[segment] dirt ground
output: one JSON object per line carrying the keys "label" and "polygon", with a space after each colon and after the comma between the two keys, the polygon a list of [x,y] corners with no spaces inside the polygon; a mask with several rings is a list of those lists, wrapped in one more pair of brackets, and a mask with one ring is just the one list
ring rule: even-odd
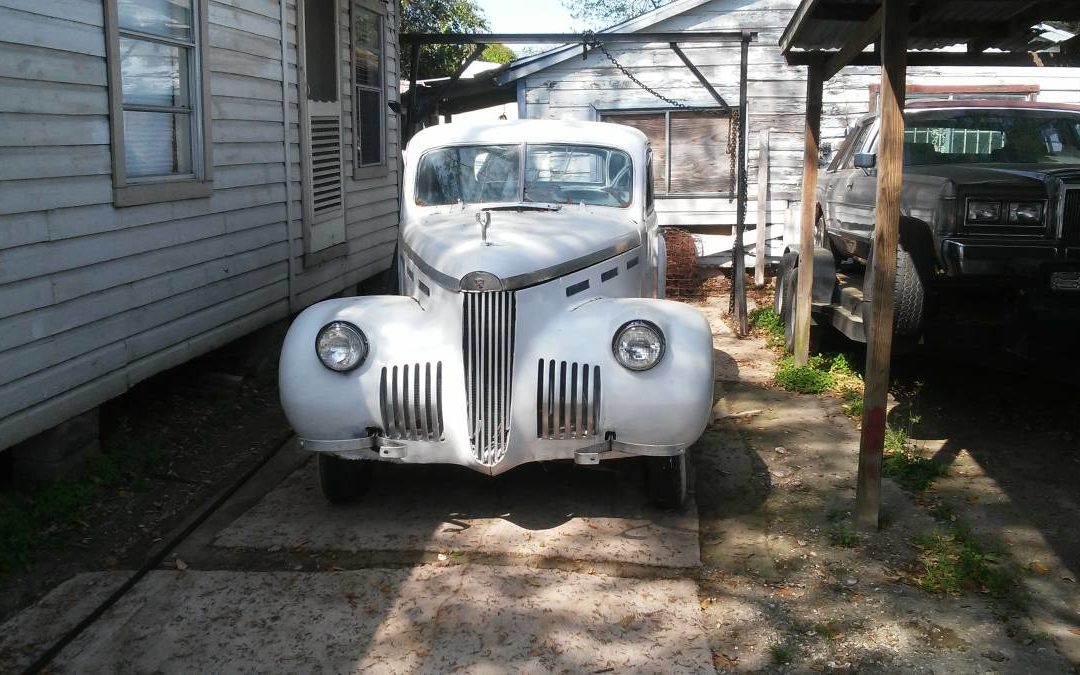
{"label": "dirt ground", "polygon": [[[718,668],[735,670],[898,672],[1075,672],[1080,661],[1080,604],[1075,581],[1080,560],[1075,523],[1079,515],[1076,486],[1080,477],[1075,420],[1066,410],[1076,402],[1076,388],[966,367],[917,353],[894,366],[894,381],[919,390],[913,405],[893,407],[891,421],[920,415],[910,434],[922,454],[949,462],[949,474],[918,498],[885,479],[882,532],[837,544],[835,530],[853,508],[859,425],[845,414],[837,397],[793,395],[774,386],[770,364],[777,358],[757,338],[733,342],[725,320],[726,300],[716,298],[700,306],[709,316],[717,338],[721,414],[759,412],[718,422],[695,447],[703,564],[701,594]],[[912,585],[913,537],[941,528],[926,508],[946,502],[953,509],[955,521],[966,524],[989,545],[1002,545],[1022,587],[1003,600],[976,591],[957,596],[931,594]]]}
{"label": "dirt ground", "polygon": [[[720,671],[785,672],[1080,673],[1077,575],[1080,571],[1080,510],[1075,387],[968,366],[930,354],[914,354],[893,366],[896,382],[918,393],[892,409],[891,422],[918,417],[910,432],[921,453],[948,463],[950,473],[919,496],[884,481],[883,530],[869,536],[841,530],[853,505],[858,427],[832,395],[806,396],[783,391],[773,384],[775,356],[759,338],[735,339],[725,320],[726,296],[697,303],[713,325],[719,418],[692,449],[696,503],[684,517],[643,509],[633,467],[585,472],[568,465],[527,467],[490,481],[449,467],[391,467],[372,502],[343,513],[318,500],[311,461],[289,445],[170,557],[54,662],[60,671],[225,669],[222,663],[262,670],[370,667],[401,672],[519,668],[540,672],[702,672],[702,664]],[[3,586],[3,608],[18,609],[76,572],[83,572],[0,628],[0,657],[28,658],[112,591],[168,529],[264,453],[284,427],[270,378],[242,380],[230,406],[208,398],[196,381],[227,370],[218,361],[144,394],[128,416],[171,449],[170,462],[145,490],[111,496],[76,542],[40,553],[33,570]],[[928,511],[943,504],[987,544],[1000,546],[1019,583],[1004,599],[974,589],[954,595],[932,594],[913,585],[914,538],[945,526]],[[752,302],[768,303],[767,290],[751,292]]]}

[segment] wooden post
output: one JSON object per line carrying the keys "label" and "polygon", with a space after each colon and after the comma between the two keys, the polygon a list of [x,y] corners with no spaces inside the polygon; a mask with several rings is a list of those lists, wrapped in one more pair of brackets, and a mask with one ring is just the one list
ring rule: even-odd
{"label": "wooden post", "polygon": [[757,183],[757,218],[755,252],[755,285],[759,288],[765,284],[765,273],[766,253],[769,187],[769,153],[770,133],[769,129],[763,129],[761,133],[759,145]]}
{"label": "wooden post", "polygon": [[745,258],[743,238],[745,234],[745,220],[747,201],[746,162],[746,136],[748,57],[748,49],[751,36],[750,31],[743,31],[741,46],[740,91],[738,131],[736,188],[737,198],[737,220],[734,243],[732,272],[733,278],[733,292],[735,296],[734,316],[736,323],[738,337],[745,337],[749,332],[746,293],[745,266]]}
{"label": "wooden post", "polygon": [[407,111],[405,136],[403,145],[406,145],[416,131],[417,117],[419,106],[419,93],[416,87],[420,57],[420,45],[418,41],[411,44],[411,60],[409,78],[409,103]]}
{"label": "wooden post", "polygon": [[799,277],[795,293],[794,322],[794,364],[805,365],[809,357],[809,338],[812,297],[814,234],[816,215],[816,196],[819,155],[820,125],[823,95],[823,65],[819,63],[808,66],[805,121],[804,166],[802,185],[802,207],[799,244]]}
{"label": "wooden post", "polygon": [[876,531],[879,526],[882,466],[893,327],[895,275],[903,169],[904,107],[905,98],[909,0],[883,0],[884,13],[881,35],[881,111],[877,163],[877,194],[871,270],[872,277],[871,320],[867,330],[868,335],[864,403],[860,443],[855,518],[856,527],[864,531]]}

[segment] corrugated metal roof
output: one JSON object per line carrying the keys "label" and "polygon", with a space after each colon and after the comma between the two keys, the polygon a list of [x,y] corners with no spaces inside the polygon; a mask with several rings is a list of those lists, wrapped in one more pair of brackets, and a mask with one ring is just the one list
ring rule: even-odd
{"label": "corrugated metal roof", "polygon": [[[1009,52],[1026,52],[1046,49],[1056,44],[1033,26],[1045,21],[1074,21],[1080,19],[1080,3],[1055,0],[911,0],[909,50],[930,50],[976,42],[981,50],[994,49]],[[803,0],[784,33],[780,43],[785,52],[835,50],[842,48],[846,41],[882,4],[881,0]]]}

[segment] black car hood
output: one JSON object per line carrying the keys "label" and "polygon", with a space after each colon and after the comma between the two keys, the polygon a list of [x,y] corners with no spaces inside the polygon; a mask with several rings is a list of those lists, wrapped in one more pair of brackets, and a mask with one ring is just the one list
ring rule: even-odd
{"label": "black car hood", "polygon": [[963,185],[982,185],[1005,184],[1012,186],[1021,186],[1042,187],[1049,178],[1072,179],[1080,179],[1080,165],[1045,164],[936,164],[938,165],[910,166],[904,168],[905,174],[944,178]]}

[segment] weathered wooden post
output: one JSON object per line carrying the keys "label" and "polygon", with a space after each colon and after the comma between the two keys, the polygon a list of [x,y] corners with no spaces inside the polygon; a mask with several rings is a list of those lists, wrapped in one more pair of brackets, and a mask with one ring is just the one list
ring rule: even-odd
{"label": "weathered wooden post", "polygon": [[855,515],[856,526],[863,531],[873,531],[879,527],[881,488],[881,473],[886,423],[886,410],[889,382],[894,306],[894,289],[903,167],[904,120],[903,113],[906,90],[906,67],[909,0],[883,0],[881,36],[881,87],[880,134],[878,143],[876,212],[871,269],[872,279],[871,318],[868,333],[864,402],[860,444]]}
{"label": "weathered wooden post", "polygon": [[815,63],[808,67],[805,121],[804,166],[802,185],[802,207],[799,246],[799,277],[795,293],[794,322],[794,361],[796,365],[806,365],[809,355],[809,340],[812,293],[815,212],[819,154],[820,129],[823,95],[823,64]]}
{"label": "weathered wooden post", "polygon": [[768,208],[769,187],[768,183],[769,175],[769,155],[770,129],[765,129],[761,131],[759,146],[757,182],[757,217],[755,251],[755,285],[760,288],[765,285],[765,274]]}
{"label": "weathered wooden post", "polygon": [[734,317],[737,327],[736,333],[740,337],[746,336],[749,331],[747,311],[745,271],[745,258],[743,238],[745,234],[745,217],[747,196],[746,183],[746,136],[748,57],[748,47],[753,35],[748,31],[743,31],[741,43],[740,88],[739,116],[737,128],[738,139],[737,150],[738,170],[736,176],[737,214],[732,270],[733,292],[735,297],[734,310]]}

